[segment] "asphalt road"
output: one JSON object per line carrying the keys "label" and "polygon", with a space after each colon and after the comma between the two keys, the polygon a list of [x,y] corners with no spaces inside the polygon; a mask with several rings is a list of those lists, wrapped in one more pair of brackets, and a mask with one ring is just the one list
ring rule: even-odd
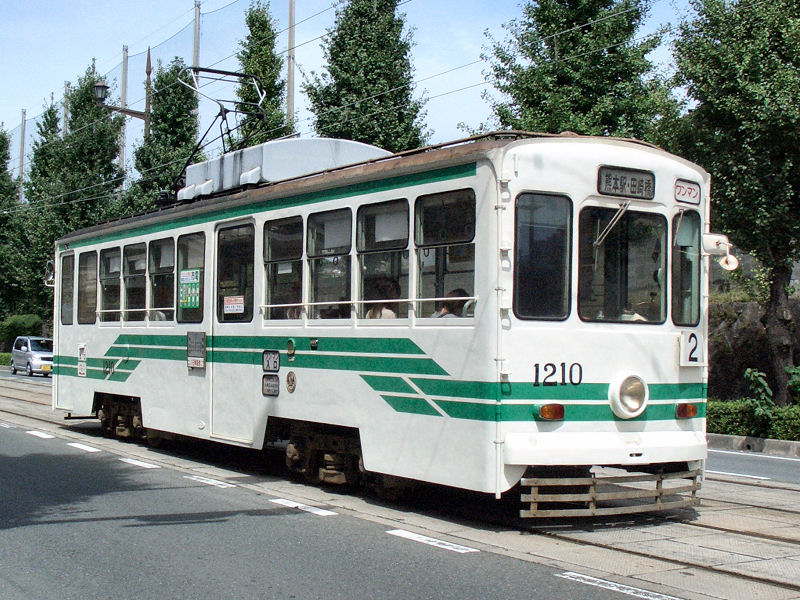
{"label": "asphalt road", "polygon": [[[248,489],[98,449],[90,440],[78,442],[0,420],[0,596],[3,600],[120,598],[153,599],[203,598],[382,599],[450,598],[467,599],[513,598],[604,599],[631,598],[631,589],[468,546],[446,539],[419,538],[409,531],[315,507],[304,507]],[[639,591],[634,596],[665,600],[671,597]]]}

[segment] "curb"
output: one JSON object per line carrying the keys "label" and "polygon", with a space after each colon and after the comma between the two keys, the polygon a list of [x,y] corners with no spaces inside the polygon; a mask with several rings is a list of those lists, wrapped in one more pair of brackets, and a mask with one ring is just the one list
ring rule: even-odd
{"label": "curb", "polygon": [[761,453],[766,455],[796,458],[800,458],[800,442],[781,440],[765,439],[746,436],[739,436],[716,434],[709,433],[707,436],[708,445],[709,449],[738,451],[746,452]]}

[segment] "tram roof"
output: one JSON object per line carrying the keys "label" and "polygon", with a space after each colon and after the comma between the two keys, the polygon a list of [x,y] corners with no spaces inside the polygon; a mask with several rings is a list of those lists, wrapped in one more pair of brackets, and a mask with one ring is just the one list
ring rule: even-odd
{"label": "tram roof", "polygon": [[144,213],[104,222],[68,234],[56,241],[56,247],[60,248],[83,239],[104,236],[114,231],[124,231],[146,223],[173,222],[189,215],[205,214],[216,211],[223,207],[233,207],[257,202],[261,202],[381,179],[401,177],[407,174],[460,165],[493,150],[521,140],[575,139],[622,142],[640,145],[648,148],[657,149],[654,145],[639,140],[598,136],[585,136],[569,132],[554,134],[519,131],[499,131],[472,136],[449,142],[428,146],[399,153],[382,155],[357,162],[336,166],[256,185],[246,185],[205,196],[175,202]]}

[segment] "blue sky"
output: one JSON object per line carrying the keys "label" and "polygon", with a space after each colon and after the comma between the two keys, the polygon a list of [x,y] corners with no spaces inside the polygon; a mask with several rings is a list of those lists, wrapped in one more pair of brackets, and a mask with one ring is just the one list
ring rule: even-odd
{"label": "blue sky", "polygon": [[[18,134],[22,109],[26,109],[28,120],[40,114],[53,93],[57,102],[63,95],[65,81],[76,82],[95,57],[98,73],[108,75],[118,94],[123,43],[129,47],[128,101],[132,108],[143,109],[141,87],[144,76],[144,53],[149,45],[154,48],[154,58],[169,61],[175,54],[191,60],[194,0],[77,0],[0,0],[0,86],[0,120],[7,131]],[[521,0],[409,0],[400,7],[414,31],[413,61],[418,95],[424,92],[428,96],[426,123],[432,133],[431,142],[440,142],[463,137],[459,122],[475,128],[490,117],[490,110],[480,94],[489,88],[484,75],[485,65],[477,61],[489,43],[485,32],[500,40],[507,37],[501,25],[521,15]],[[236,42],[244,36],[243,14],[250,0],[207,0],[203,2],[200,65],[236,71]],[[303,73],[320,72],[323,60],[319,37],[334,24],[333,0],[296,0],[297,85],[303,81]],[[686,10],[686,0],[655,0],[645,32],[660,24],[677,24],[679,15]],[[270,10],[283,30],[288,20],[288,0],[271,0]],[[302,134],[312,134],[305,101],[298,89],[296,98]],[[134,143],[142,128],[133,120],[128,128],[128,140]],[[25,137],[30,137],[36,126],[29,120]],[[657,60],[668,61],[668,52],[661,51]],[[280,44],[286,45],[285,33]]]}

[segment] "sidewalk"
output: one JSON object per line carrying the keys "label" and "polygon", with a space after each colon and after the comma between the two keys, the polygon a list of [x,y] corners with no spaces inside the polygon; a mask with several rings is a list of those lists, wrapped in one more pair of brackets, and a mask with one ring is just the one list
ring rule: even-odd
{"label": "sidewalk", "polygon": [[709,449],[720,450],[743,451],[783,457],[800,458],[800,442],[757,438],[746,436],[736,436],[708,433],[707,437]]}

